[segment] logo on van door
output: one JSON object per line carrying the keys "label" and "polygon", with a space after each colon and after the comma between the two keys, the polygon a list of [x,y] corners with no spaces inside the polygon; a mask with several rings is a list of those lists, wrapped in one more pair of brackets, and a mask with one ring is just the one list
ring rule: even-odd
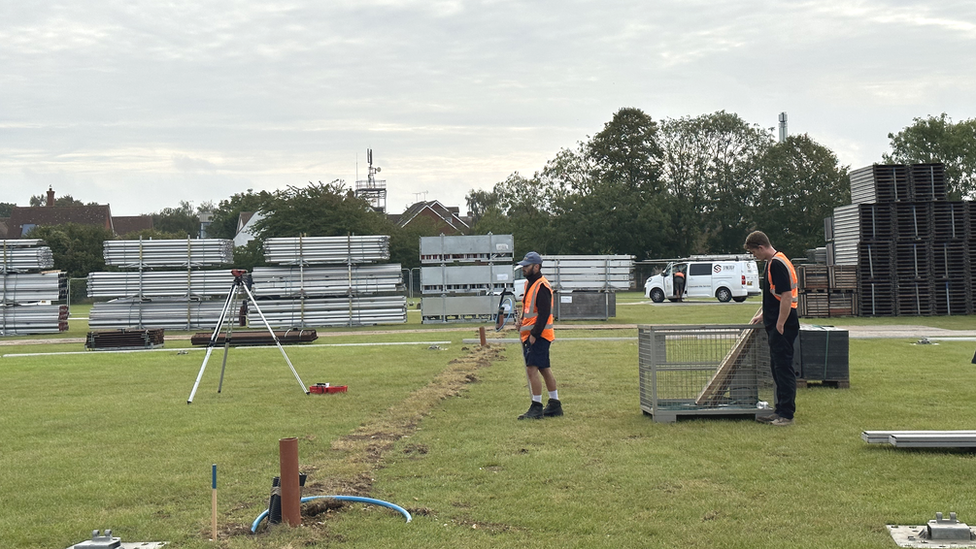
{"label": "logo on van door", "polygon": [[714,273],[718,274],[721,272],[722,268],[723,267],[719,264],[715,264],[713,267],[713,269]]}

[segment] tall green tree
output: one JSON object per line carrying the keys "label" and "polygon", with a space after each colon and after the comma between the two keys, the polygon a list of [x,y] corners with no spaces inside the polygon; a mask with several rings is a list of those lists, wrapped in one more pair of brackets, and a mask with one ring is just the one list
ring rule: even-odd
{"label": "tall green tree", "polygon": [[10,203],[0,202],[0,217],[10,217],[12,210],[17,205],[14,203]]}
{"label": "tall green tree", "polygon": [[255,224],[256,231],[262,240],[272,237],[292,237],[304,234],[308,236],[336,236],[350,234],[366,235],[389,234],[392,229],[391,225],[384,215],[373,210],[367,201],[355,197],[353,192],[345,187],[341,179],[328,183],[310,183],[305,187],[289,186],[270,195],[261,207],[266,217]]}
{"label": "tall green tree", "polygon": [[671,195],[677,199],[673,202],[675,240],[679,243],[681,253],[736,253],[741,251],[741,241],[751,224],[760,186],[759,161],[773,142],[771,134],[757,125],[747,123],[736,114],[721,111],[712,114],[668,120],[663,125],[662,138],[664,177]]}
{"label": "tall green tree", "polygon": [[521,253],[533,250],[543,253],[554,253],[555,239],[551,229],[550,194],[537,177],[527,178],[516,172],[510,175],[506,180],[496,184],[490,192],[469,193],[467,196],[469,208],[481,213],[471,230],[473,234],[513,234],[515,242],[516,252]]}
{"label": "tall green tree", "polygon": [[56,226],[46,226],[36,227],[28,233],[27,238],[38,238],[43,240],[51,249],[54,259],[55,268],[66,271],[71,278],[84,278],[91,272],[106,270],[103,255],[103,241],[115,239],[111,231],[99,226],[69,223]]}
{"label": "tall green tree", "polygon": [[805,135],[791,135],[784,141],[771,146],[759,161],[761,185],[756,200],[752,228],[764,231],[779,250],[792,257],[801,256],[805,250],[825,245],[824,219],[832,216],[835,207],[850,203],[849,168],[841,165],[833,152]]}
{"label": "tall green tree", "polygon": [[910,164],[919,163],[944,163],[948,197],[953,200],[976,198],[976,118],[954,123],[945,112],[940,115],[914,119],[913,124],[896,133],[889,133],[891,152],[883,155],[883,161],[890,163]]}
{"label": "tall green tree", "polygon": [[165,208],[157,212],[152,213],[154,228],[162,232],[175,235],[179,235],[180,239],[188,236],[192,238],[198,238],[200,231],[200,220],[197,212],[190,201],[180,201],[178,208]]}

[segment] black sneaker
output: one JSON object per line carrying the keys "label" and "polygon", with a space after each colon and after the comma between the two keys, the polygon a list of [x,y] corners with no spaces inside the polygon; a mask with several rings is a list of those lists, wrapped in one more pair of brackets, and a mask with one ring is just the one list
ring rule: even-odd
{"label": "black sneaker", "polygon": [[563,411],[559,400],[550,398],[547,403],[543,412],[543,417],[554,417],[563,415]]}
{"label": "black sneaker", "polygon": [[757,422],[764,423],[771,423],[782,417],[775,413],[767,415],[757,415],[755,419]]}
{"label": "black sneaker", "polygon": [[544,411],[542,403],[533,401],[528,411],[518,416],[518,420],[529,419],[542,419],[544,416]]}

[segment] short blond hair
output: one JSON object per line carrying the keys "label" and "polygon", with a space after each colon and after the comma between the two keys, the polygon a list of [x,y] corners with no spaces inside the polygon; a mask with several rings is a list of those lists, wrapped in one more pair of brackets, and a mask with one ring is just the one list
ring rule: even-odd
{"label": "short blond hair", "polygon": [[754,231],[747,236],[743,247],[747,250],[756,249],[760,247],[772,247],[771,243],[767,235],[761,231]]}

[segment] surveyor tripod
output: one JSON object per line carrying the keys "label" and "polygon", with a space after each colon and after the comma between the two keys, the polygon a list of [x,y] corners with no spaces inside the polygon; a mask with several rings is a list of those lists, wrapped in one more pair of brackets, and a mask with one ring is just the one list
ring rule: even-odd
{"label": "surveyor tripod", "polygon": [[[217,393],[221,392],[227,360],[233,329],[233,319],[230,313],[234,308],[236,300],[239,296],[242,289],[248,298],[243,304],[251,303],[264,324],[267,328],[284,359],[305,394],[310,394],[308,390],[286,354],[277,336],[260,309],[250,289],[252,281],[247,271],[240,269],[233,269],[231,272],[234,277],[234,282],[228,294],[207,347],[207,351],[200,370],[187,401],[187,405],[191,403],[197,390],[213,350],[217,344],[221,329],[226,321],[227,326],[224,341],[224,352],[219,384]],[[243,314],[241,320],[244,321]]]}

